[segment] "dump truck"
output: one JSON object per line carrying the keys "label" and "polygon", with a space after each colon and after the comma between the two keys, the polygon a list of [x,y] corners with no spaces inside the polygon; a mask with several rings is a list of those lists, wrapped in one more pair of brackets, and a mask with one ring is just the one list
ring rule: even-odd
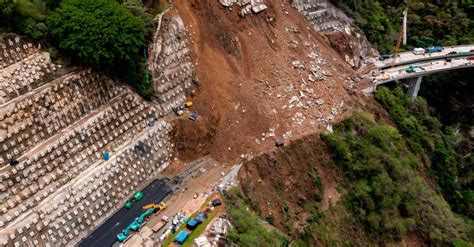
{"label": "dump truck", "polygon": [[157,232],[158,232],[168,223],[169,219],[167,216],[163,216],[158,224],[155,225],[152,229],[152,231],[156,233]]}

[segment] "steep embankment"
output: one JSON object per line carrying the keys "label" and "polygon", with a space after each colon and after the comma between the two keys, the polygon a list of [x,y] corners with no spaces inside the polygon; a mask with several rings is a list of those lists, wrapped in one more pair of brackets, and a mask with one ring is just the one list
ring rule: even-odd
{"label": "steep embankment", "polygon": [[[196,63],[196,74],[201,83],[201,88],[191,93],[195,109],[202,118],[195,124],[206,125],[208,129],[215,129],[214,133],[205,136],[199,141],[209,143],[200,153],[209,153],[216,159],[226,162],[248,153],[257,153],[267,150],[273,146],[276,139],[286,140],[326,128],[328,123],[348,109],[346,102],[350,100],[352,89],[355,83],[351,78],[353,71],[313,30],[299,13],[285,1],[272,0],[265,1],[269,8],[258,14],[249,15],[244,18],[239,17],[237,6],[233,8],[225,8],[217,1],[193,0],[176,0],[175,5],[189,31],[193,45],[193,58]],[[179,137],[183,145],[177,145],[185,148],[187,140],[193,141],[196,135],[202,135],[202,130],[189,126],[181,130]]]}

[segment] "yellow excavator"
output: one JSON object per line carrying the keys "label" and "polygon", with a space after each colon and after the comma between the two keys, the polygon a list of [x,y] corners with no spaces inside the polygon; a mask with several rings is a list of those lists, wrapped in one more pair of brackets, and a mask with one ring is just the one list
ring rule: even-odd
{"label": "yellow excavator", "polygon": [[[157,204],[155,203],[149,204],[142,207],[142,210],[145,212],[150,209],[153,209],[153,212],[156,214],[158,214],[168,206],[163,202],[161,202]],[[147,215],[146,219],[147,221],[151,219],[152,215],[150,214],[151,215]]]}
{"label": "yellow excavator", "polygon": [[167,207],[165,203],[163,202],[161,202],[157,204],[154,203],[146,205],[142,207],[142,210],[145,211],[151,208],[153,208],[154,209],[156,213],[158,213],[163,210]]}

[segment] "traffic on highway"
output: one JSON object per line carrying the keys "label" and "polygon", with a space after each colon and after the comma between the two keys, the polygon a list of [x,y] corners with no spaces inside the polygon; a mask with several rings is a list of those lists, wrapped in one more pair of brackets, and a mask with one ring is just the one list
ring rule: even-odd
{"label": "traffic on highway", "polygon": [[[440,58],[461,56],[472,55],[474,54],[474,44],[470,45],[456,46],[452,46],[446,47],[438,46],[423,48],[415,48],[410,51],[399,53],[397,57],[395,65],[399,65],[410,64],[418,61],[431,60]],[[378,59],[374,61],[374,66],[380,69],[391,67],[393,63],[393,54],[382,54]]]}
{"label": "traffic on highway", "polygon": [[470,67],[474,66],[474,56],[472,57],[452,58],[433,60],[419,63],[415,64],[411,64],[402,66],[398,66],[379,71],[372,71],[370,77],[372,77],[372,83],[375,85],[379,85],[391,81],[413,77],[421,76],[439,72],[448,70],[461,68]]}

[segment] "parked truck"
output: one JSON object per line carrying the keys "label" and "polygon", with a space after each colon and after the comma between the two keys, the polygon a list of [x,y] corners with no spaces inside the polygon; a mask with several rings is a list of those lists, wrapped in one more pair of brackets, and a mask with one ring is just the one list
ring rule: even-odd
{"label": "parked truck", "polygon": [[167,216],[163,216],[158,224],[155,225],[152,229],[152,231],[156,233],[157,232],[158,232],[168,223],[169,219]]}

